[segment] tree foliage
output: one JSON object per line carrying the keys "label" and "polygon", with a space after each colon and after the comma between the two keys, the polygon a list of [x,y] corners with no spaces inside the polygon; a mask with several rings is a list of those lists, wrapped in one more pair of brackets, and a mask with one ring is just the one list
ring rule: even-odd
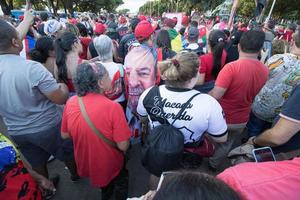
{"label": "tree foliage", "polygon": [[[72,13],[75,11],[81,11],[98,13],[101,9],[104,9],[108,11],[114,11],[117,7],[123,3],[123,1],[121,0],[31,0],[34,9],[38,10],[42,10],[46,8],[46,7],[55,14],[56,14],[59,9],[63,9],[66,12]],[[26,1],[27,0],[0,0],[0,5],[2,9],[3,13],[9,15],[11,10],[15,8],[21,8],[25,5]]]}
{"label": "tree foliage", "polygon": [[[156,15],[160,15],[164,12],[184,12],[190,14],[192,10],[196,10],[202,12],[215,9],[219,5],[226,0],[215,0],[211,1],[205,0],[156,0],[154,1],[149,1],[140,8],[139,12],[144,14],[151,15],[149,14]],[[283,18],[288,19],[300,19],[300,0],[277,0],[274,9],[272,17],[279,19]],[[240,5],[237,14],[244,17],[251,18],[254,16],[255,4],[254,0],[240,0]],[[266,10],[265,14],[268,14],[273,1],[274,0],[270,0]]]}

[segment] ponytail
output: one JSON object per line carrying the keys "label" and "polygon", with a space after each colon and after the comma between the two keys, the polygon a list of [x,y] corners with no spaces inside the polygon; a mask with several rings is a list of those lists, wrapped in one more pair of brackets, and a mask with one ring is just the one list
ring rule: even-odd
{"label": "ponytail", "polygon": [[214,46],[212,50],[213,58],[213,65],[212,74],[215,79],[216,79],[222,67],[222,59],[223,51],[225,46],[225,42],[223,41],[219,42],[218,43],[218,44]]}
{"label": "ponytail", "polygon": [[46,62],[50,55],[49,56],[49,52],[54,50],[54,44],[53,40],[49,37],[44,36],[44,37],[39,38],[36,42],[34,47],[29,53],[31,60],[36,61],[42,63],[46,63]]}
{"label": "ponytail", "polygon": [[58,80],[63,82],[66,83],[68,82],[67,68],[66,63],[66,59],[67,53],[61,46],[61,39],[57,39],[55,42],[56,61],[56,62],[58,73]]}
{"label": "ponytail", "polygon": [[169,85],[177,87],[182,87],[188,81],[197,76],[199,67],[199,61],[198,56],[196,53],[190,52],[179,52],[174,58],[161,62],[157,63],[160,70],[161,74],[163,80],[165,80],[166,84]]}
{"label": "ponytail", "polygon": [[73,44],[78,41],[78,38],[73,33],[69,32],[66,32],[62,34],[60,38],[58,38],[55,42],[56,62],[56,63],[58,70],[58,77],[59,81],[66,83],[68,82],[68,72],[66,63],[67,55],[70,51],[72,51]]}
{"label": "ponytail", "polygon": [[226,36],[224,32],[219,30],[214,30],[209,33],[209,46],[211,47],[213,56],[213,63],[212,76],[216,79],[222,67],[222,59],[223,51],[225,47],[225,44]]}

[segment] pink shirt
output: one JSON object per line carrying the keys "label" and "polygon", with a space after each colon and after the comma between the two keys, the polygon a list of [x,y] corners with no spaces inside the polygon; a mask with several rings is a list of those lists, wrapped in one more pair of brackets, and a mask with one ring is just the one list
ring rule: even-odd
{"label": "pink shirt", "polygon": [[230,168],[221,173],[216,177],[222,180],[226,183],[240,195],[242,200],[262,200],[266,199],[279,200],[300,200],[300,158],[295,158],[295,159],[287,161],[268,162],[260,163],[244,163]]}

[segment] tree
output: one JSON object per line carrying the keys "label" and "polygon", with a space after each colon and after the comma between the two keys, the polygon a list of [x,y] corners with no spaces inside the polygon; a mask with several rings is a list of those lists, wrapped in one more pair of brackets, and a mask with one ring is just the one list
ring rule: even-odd
{"label": "tree", "polygon": [[124,15],[130,12],[130,10],[128,9],[122,9],[118,11],[119,14]]}
{"label": "tree", "polygon": [[[52,11],[56,16],[58,9],[62,8],[66,11],[64,12],[73,13],[75,10],[87,12],[90,11],[98,14],[101,9],[105,9],[111,12],[115,10],[119,5],[123,4],[123,0],[31,0],[33,7],[34,8],[39,10],[48,7],[50,11]],[[27,0],[0,0],[0,5],[4,14],[7,15],[11,15],[11,10],[15,8],[13,7],[20,8],[25,5],[26,1]]]}
{"label": "tree", "polygon": [[13,5],[13,0],[0,0],[0,5],[4,14],[5,15],[9,15],[11,14],[11,10],[14,8]]}

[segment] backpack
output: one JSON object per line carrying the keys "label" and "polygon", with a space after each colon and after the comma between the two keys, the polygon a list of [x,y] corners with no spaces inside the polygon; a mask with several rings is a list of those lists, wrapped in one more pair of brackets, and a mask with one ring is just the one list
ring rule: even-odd
{"label": "backpack", "polygon": [[[145,141],[145,143],[142,149],[142,164],[150,173],[155,175],[160,176],[162,172],[177,169],[181,167],[181,162],[183,157],[184,149],[184,137],[180,130],[173,126],[176,120],[180,117],[192,100],[195,97],[201,93],[197,93],[190,98],[184,105],[178,113],[175,118],[171,124],[164,118],[164,123],[153,128],[149,133]],[[159,88],[154,86],[151,90],[157,90],[160,97]],[[163,114],[164,112],[161,104],[160,107]]]}

